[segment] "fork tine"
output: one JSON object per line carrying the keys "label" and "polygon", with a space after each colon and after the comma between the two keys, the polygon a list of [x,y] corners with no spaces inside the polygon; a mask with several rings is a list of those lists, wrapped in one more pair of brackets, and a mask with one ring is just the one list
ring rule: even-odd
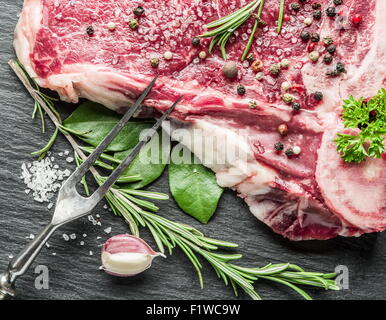
{"label": "fork tine", "polygon": [[99,202],[110,188],[117,180],[123,172],[128,166],[139,152],[141,149],[152,137],[155,134],[162,123],[170,114],[182,98],[182,96],[180,96],[167,111],[163,113],[163,114],[157,121],[146,133],[141,139],[138,143],[131,151],[127,156],[105,181],[94,193],[91,197],[95,202]]}
{"label": "fork tine", "polygon": [[89,169],[99,157],[112,141],[122,129],[128,121],[137,111],[141,106],[141,104],[150,91],[157,80],[158,76],[156,76],[150,83],[146,88],[141,95],[136,101],[133,106],[129,108],[129,109],[116,125],[112,128],[110,132],[98,146],[79,167],[71,176],[69,180],[72,183],[78,182],[86,173]]}

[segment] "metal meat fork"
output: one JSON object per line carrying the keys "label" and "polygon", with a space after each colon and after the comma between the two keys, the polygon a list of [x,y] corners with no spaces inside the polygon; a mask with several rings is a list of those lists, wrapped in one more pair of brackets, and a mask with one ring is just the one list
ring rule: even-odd
{"label": "metal meat fork", "polygon": [[182,97],[178,98],[176,102],[168,109],[145,135],[107,179],[90,197],[84,197],[79,194],[76,189],[76,185],[82,178],[90,168],[129,120],[136,112],[140,108],[141,104],[155,83],[156,79],[155,77],[138,99],[99,145],[69,178],[64,183],[59,191],[54,214],[50,223],[14,258],[10,261],[7,271],[0,275],[0,300],[15,296],[15,282],[17,278],[25,273],[40,251],[46,242],[56,229],[65,224],[78,218],[89,214],[112,186],[138,153],[142,147],[146,144],[155,133],[162,123],[170,114]]}

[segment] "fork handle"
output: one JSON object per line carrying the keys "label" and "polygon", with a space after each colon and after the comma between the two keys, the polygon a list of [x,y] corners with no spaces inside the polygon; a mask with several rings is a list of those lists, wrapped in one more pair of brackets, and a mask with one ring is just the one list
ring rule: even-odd
{"label": "fork handle", "polygon": [[6,271],[0,275],[0,300],[15,296],[15,282],[17,278],[25,273],[28,269],[42,248],[49,238],[51,236],[58,226],[50,223],[16,256],[11,260]]}

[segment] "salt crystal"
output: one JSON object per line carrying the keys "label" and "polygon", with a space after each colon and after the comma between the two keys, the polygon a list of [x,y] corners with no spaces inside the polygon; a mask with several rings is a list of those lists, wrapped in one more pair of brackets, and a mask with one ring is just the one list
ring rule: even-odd
{"label": "salt crystal", "polygon": [[93,252],[91,251],[89,251],[89,255],[92,256],[93,254]]}
{"label": "salt crystal", "polygon": [[74,160],[74,158],[72,157],[67,157],[66,160],[68,163],[72,163]]}
{"label": "salt crystal", "polygon": [[113,228],[109,227],[105,229],[104,228],[104,232],[108,234],[111,233],[112,229]]}
{"label": "salt crystal", "polygon": [[75,240],[76,239],[76,235],[77,234],[73,233],[71,234],[70,235],[70,239]]}
{"label": "salt crystal", "polygon": [[21,167],[22,172],[21,177],[27,188],[25,191],[26,194],[32,194],[33,199],[38,202],[50,202],[50,198],[53,197],[55,192],[59,189],[61,185],[56,182],[58,179],[58,166],[53,164],[53,157],[48,157],[39,161],[34,161],[31,163],[23,163]]}
{"label": "salt crystal", "polygon": [[29,239],[33,240],[35,237],[33,234],[30,234],[29,237]]}
{"label": "salt crystal", "polygon": [[69,239],[69,236],[66,234],[64,232],[62,236],[65,241],[69,241],[70,237]]}
{"label": "salt crystal", "polygon": [[11,254],[7,256],[10,258],[8,259],[13,259],[15,257]]}
{"label": "salt crystal", "polygon": [[48,204],[47,207],[49,209],[51,209],[53,207],[53,203],[52,202]]}
{"label": "salt crystal", "polygon": [[50,248],[50,245],[47,241],[45,245],[47,248]]}
{"label": "salt crystal", "polygon": [[53,252],[52,255],[55,256],[56,256],[56,252]]}
{"label": "salt crystal", "polygon": [[84,246],[85,242],[84,241],[80,241],[80,245],[83,246]]}
{"label": "salt crystal", "polygon": [[69,151],[67,150],[65,150],[64,153],[64,155],[69,155]]}
{"label": "salt crystal", "polygon": [[97,236],[97,240],[100,240],[102,237],[101,236]]}
{"label": "salt crystal", "polygon": [[82,236],[85,238],[86,236],[87,238],[87,234],[85,232]]}

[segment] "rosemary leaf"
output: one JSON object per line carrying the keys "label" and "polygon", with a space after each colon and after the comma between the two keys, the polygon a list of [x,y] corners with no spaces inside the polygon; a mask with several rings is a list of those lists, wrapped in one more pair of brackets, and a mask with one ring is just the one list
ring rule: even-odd
{"label": "rosemary leaf", "polygon": [[280,0],[279,16],[278,19],[277,33],[280,33],[282,28],[283,21],[284,15],[285,4],[285,0]]}

